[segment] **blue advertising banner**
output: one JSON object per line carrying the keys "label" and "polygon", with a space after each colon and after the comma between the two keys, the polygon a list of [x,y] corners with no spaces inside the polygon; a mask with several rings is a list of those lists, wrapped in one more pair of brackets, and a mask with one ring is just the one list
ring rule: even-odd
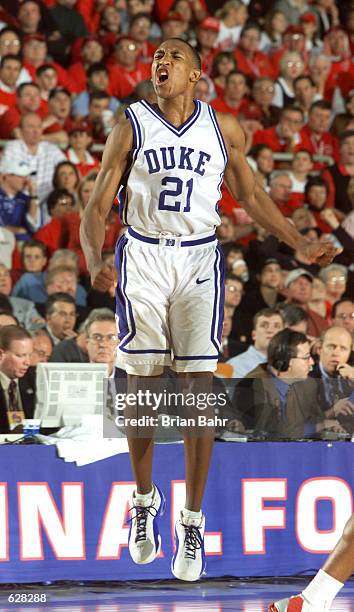
{"label": "blue advertising banner", "polygon": [[[66,580],[129,580],[171,578],[170,562],[173,551],[173,523],[184,504],[184,467],[183,444],[156,445],[154,463],[154,479],[164,492],[167,500],[166,514],[161,518],[162,551],[154,563],[142,566],[135,565],[130,558],[127,546],[129,526],[127,522],[130,497],[134,487],[128,454],[123,454],[80,468],[57,457],[55,448],[42,446],[2,446],[0,450],[0,583]],[[247,444],[217,443],[215,447],[203,507],[206,519],[207,576],[285,576],[318,569],[341,535],[344,524],[353,511],[354,445],[349,443],[251,443]]]}

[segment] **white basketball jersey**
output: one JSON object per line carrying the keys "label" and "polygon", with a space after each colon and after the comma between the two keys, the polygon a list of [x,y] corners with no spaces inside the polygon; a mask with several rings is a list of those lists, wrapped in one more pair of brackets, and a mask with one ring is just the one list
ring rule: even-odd
{"label": "white basketball jersey", "polygon": [[218,203],[221,197],[221,187],[227,156],[225,145],[212,108],[205,103],[195,99],[195,111],[178,129],[162,116],[155,108],[145,101],[135,103],[126,109],[126,113],[132,124],[134,138],[132,154],[119,191],[120,208],[123,222],[141,231],[153,234],[166,233],[183,236],[211,231],[219,224]]}

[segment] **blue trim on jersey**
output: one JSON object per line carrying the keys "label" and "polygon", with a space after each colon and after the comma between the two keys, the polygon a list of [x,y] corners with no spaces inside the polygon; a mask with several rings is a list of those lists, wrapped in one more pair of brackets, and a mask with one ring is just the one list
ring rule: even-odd
{"label": "blue trim on jersey", "polygon": [[[150,244],[159,245],[160,243],[160,239],[151,237],[145,236],[137,232],[131,227],[129,227],[128,232],[131,236],[143,242]],[[214,233],[213,235],[204,238],[188,241],[182,241],[180,244],[181,247],[196,246],[213,242],[217,239]],[[170,239],[167,235],[165,239]],[[171,240],[175,240],[172,237]],[[175,245],[170,245],[173,246]]]}
{"label": "blue trim on jersey", "polygon": [[219,356],[219,351],[218,354],[215,356],[205,356],[201,355],[185,356],[178,356],[174,355],[174,360],[179,360],[183,361],[199,359],[202,360],[218,360]]}
{"label": "blue trim on jersey", "polygon": [[169,350],[151,349],[140,350],[134,349],[128,349],[119,347],[119,350],[128,354],[150,354],[148,353],[155,354],[169,354],[172,352],[168,349]]}
{"label": "blue trim on jersey", "polygon": [[217,136],[224,159],[225,165],[227,164],[228,160],[228,156],[227,151],[223,137],[219,126],[217,120],[214,109],[210,106],[208,104],[208,109],[211,120],[214,126],[215,131]]}
{"label": "blue trim on jersey", "polygon": [[133,149],[131,153],[131,158],[126,170],[121,180],[121,183],[118,191],[119,207],[119,214],[124,224],[128,224],[127,216],[128,212],[128,196],[126,188],[130,173],[133,165],[142,146],[142,133],[140,124],[135,113],[130,106],[125,111],[126,116],[129,120],[131,124],[133,133]]}
{"label": "blue trim on jersey", "polygon": [[146,101],[142,100],[140,102],[149,112],[178,137],[184,135],[188,130],[196,121],[198,119],[201,112],[201,104],[199,100],[194,100],[195,108],[192,114],[181,126],[177,127],[170,122],[159,113]]}

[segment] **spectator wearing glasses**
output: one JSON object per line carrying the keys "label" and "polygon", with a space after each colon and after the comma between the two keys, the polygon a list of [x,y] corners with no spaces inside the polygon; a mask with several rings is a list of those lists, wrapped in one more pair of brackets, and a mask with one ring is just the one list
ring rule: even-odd
{"label": "spectator wearing glasses", "polygon": [[295,52],[287,52],[282,57],[280,61],[280,75],[275,85],[275,90],[273,100],[273,104],[278,107],[282,108],[294,103],[295,98],[294,83],[295,79],[303,73],[304,69],[304,65],[303,60],[300,54]]}
{"label": "spectator wearing glasses", "polygon": [[275,309],[266,308],[261,310],[255,315],[253,325],[252,336],[253,344],[244,352],[229,360],[228,363],[233,367],[233,378],[242,378],[259,365],[266,362],[267,358],[267,351],[271,338],[281,330],[284,326],[283,320],[279,311]]}
{"label": "spectator wearing glasses", "polygon": [[[0,58],[10,55],[19,56],[21,49],[21,42],[17,31],[9,27],[4,27],[0,32]],[[19,80],[24,83],[25,80],[25,73],[22,68],[21,74]],[[20,82],[17,83],[20,85]]]}
{"label": "spectator wearing glasses", "polygon": [[75,300],[72,296],[65,292],[54,292],[49,296],[45,306],[45,328],[49,335],[52,341],[54,346],[64,339],[72,338],[77,335],[74,330],[77,318]]}
{"label": "spectator wearing glasses", "polygon": [[90,363],[106,363],[108,366],[108,375],[112,377],[116,358],[116,352],[118,344],[118,340],[115,317],[113,313],[101,313],[91,318],[86,328],[88,357]]}
{"label": "spectator wearing glasses", "polygon": [[265,129],[271,127],[278,123],[280,115],[280,109],[273,104],[273,98],[275,90],[273,78],[263,76],[255,79],[252,86],[252,99],[243,110],[243,117],[246,119],[252,119],[261,123]]}
{"label": "spectator wearing glasses", "polygon": [[350,434],[354,432],[354,403],[349,400],[354,388],[354,367],[349,363],[352,353],[353,337],[349,330],[342,327],[330,327],[322,336],[319,351],[319,360],[311,372],[311,376],[317,381],[319,393],[319,403],[322,410],[327,418],[338,418],[340,422]]}
{"label": "spectator wearing glasses", "polygon": [[[320,271],[319,276],[324,283],[326,287],[327,299],[331,306],[336,302],[342,298],[346,291],[347,282],[348,276],[348,271],[346,267],[339,264],[334,263],[324,268]],[[329,311],[327,314],[330,315]]]}
{"label": "spectator wearing glasses", "polygon": [[22,431],[22,420],[25,418],[32,418],[34,413],[35,401],[35,389],[33,377],[27,377],[26,375],[30,367],[30,359],[33,348],[33,344],[30,334],[24,329],[15,325],[8,325],[0,328],[0,432],[3,433]]}
{"label": "spectator wearing glasses", "polygon": [[135,41],[130,35],[123,35],[118,38],[110,70],[110,81],[112,90],[111,94],[120,100],[125,99],[132,94],[139,82],[150,79],[150,66],[138,61],[139,50]]}
{"label": "spectator wearing glasses", "polygon": [[352,334],[354,340],[354,303],[351,299],[342,298],[334,303],[332,306],[331,319],[333,324],[337,327],[342,327],[348,330]]}

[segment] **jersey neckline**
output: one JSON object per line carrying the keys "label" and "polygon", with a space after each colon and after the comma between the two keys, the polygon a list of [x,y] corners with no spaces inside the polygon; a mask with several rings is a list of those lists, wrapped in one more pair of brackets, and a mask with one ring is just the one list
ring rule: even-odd
{"label": "jersey neckline", "polygon": [[176,135],[181,136],[195,123],[199,116],[201,111],[201,104],[199,100],[195,99],[194,100],[195,107],[193,112],[187,119],[187,120],[178,127],[175,126],[158,112],[148,101],[142,100],[140,102],[146,109],[166,127]]}

